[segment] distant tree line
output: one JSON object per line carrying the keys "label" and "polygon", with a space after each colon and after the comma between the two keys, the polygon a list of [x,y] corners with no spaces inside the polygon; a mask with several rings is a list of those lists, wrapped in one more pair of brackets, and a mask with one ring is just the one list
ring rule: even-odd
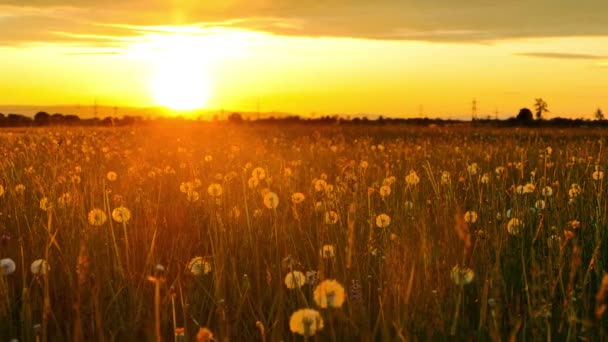
{"label": "distant tree line", "polygon": [[7,115],[0,113],[0,127],[4,127],[51,126],[126,126],[136,124],[144,121],[142,117],[136,116],[125,116],[121,118],[107,117],[102,119],[98,118],[93,118],[81,119],[79,116],[70,114],[65,115],[58,113],[52,114],[42,111],[35,114],[33,118],[25,115],[12,113]]}

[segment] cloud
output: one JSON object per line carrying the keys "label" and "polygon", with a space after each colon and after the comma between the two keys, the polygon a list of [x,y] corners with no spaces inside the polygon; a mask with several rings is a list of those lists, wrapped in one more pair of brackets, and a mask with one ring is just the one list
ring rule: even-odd
{"label": "cloud", "polygon": [[517,53],[514,55],[520,56],[540,58],[562,59],[579,60],[601,60],[608,59],[608,55],[595,55],[589,54],[567,53],[545,52],[530,52],[526,53]]}
{"label": "cloud", "polygon": [[[90,0],[0,0],[0,24],[3,28],[0,38],[0,44],[18,44],[35,41],[52,42],[72,39],[82,43],[82,39],[68,36],[58,37],[51,32],[66,32],[77,34],[127,36],[138,35],[134,27],[183,25],[216,26],[254,30],[283,35],[319,37],[346,37],[372,39],[447,42],[485,43],[506,39],[538,37],[608,36],[608,27],[605,23],[605,15],[608,11],[608,0],[586,0],[584,6],[574,1],[561,2],[558,6],[554,0],[506,0],[498,1],[476,0],[429,0],[425,1],[405,0],[324,0],[238,0],[208,1],[186,0],[179,1],[153,0],[107,0],[102,2]],[[103,24],[122,24],[122,27]]]}

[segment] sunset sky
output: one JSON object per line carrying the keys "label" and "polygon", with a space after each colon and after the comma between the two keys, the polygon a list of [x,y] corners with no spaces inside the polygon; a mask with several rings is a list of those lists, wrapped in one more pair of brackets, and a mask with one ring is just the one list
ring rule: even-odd
{"label": "sunset sky", "polygon": [[522,107],[532,107],[535,98],[542,97],[549,104],[549,116],[590,117],[598,107],[608,110],[608,1],[502,0],[400,0],[297,0],[228,0],[224,1],[164,0],[135,1],[49,0],[0,0],[0,111],[8,105],[90,105],[96,102],[108,106],[167,106],[178,109],[202,108],[247,111],[279,111],[307,115],[311,113],[358,115],[368,113],[398,116],[462,117],[471,115],[471,101],[476,97],[479,115],[513,116]]}

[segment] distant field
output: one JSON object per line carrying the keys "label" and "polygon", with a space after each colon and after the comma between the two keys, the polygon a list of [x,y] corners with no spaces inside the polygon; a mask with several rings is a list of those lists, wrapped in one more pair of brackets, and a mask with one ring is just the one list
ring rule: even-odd
{"label": "distant field", "polygon": [[256,127],[207,124],[194,127],[12,129],[0,133],[0,339],[64,341],[71,340],[141,341],[146,340],[207,341],[212,333],[216,341],[286,341],[312,339],[321,341],[420,340],[600,340],[606,338],[608,285],[608,201],[604,176],[608,165],[607,130],[501,129],[465,127],[358,127],[289,125]]}

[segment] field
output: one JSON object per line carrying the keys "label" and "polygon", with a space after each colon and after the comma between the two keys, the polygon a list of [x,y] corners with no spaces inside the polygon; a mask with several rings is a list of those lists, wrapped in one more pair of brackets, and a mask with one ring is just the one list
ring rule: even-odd
{"label": "field", "polygon": [[464,127],[246,126],[212,123],[188,127],[57,128],[0,131],[0,339],[27,341],[193,341],[252,341],[489,340],[601,340],[606,338],[608,284],[607,183],[603,179],[608,157],[604,130],[501,129]]}

